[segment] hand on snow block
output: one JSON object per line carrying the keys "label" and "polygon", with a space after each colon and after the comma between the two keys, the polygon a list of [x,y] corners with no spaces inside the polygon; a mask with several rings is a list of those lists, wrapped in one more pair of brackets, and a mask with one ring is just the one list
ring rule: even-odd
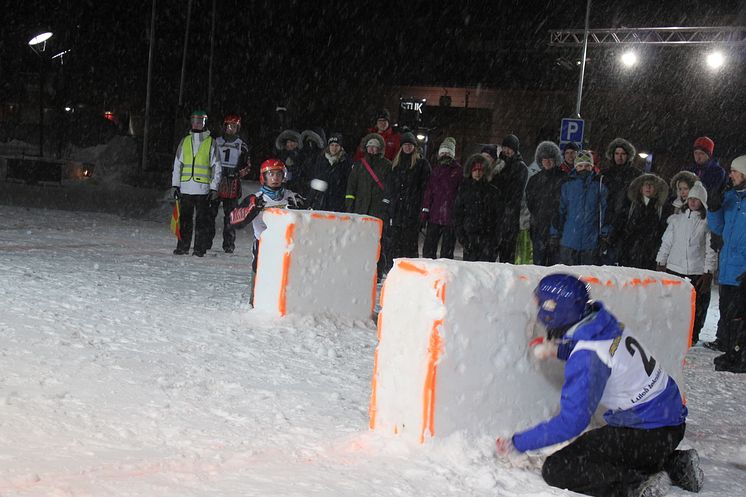
{"label": "hand on snow block", "polygon": [[496,453],[498,457],[504,458],[508,458],[510,455],[518,453],[514,446],[511,438],[502,438],[498,437],[496,440]]}
{"label": "hand on snow block", "polygon": [[557,356],[558,345],[553,341],[540,336],[531,340],[528,344],[533,353],[534,357],[540,360],[545,360]]}

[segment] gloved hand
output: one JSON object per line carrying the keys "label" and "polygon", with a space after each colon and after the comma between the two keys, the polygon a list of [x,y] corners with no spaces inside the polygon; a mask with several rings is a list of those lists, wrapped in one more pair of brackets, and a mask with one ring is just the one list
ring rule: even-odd
{"label": "gloved hand", "polygon": [[704,293],[708,292],[711,288],[713,277],[713,273],[704,273],[697,281],[695,288],[698,293]]}
{"label": "gloved hand", "polygon": [[173,198],[178,199],[180,198],[180,187],[176,186],[173,186],[172,189]]}
{"label": "gloved hand", "polygon": [[289,197],[288,200],[289,208],[294,209],[304,209],[306,204],[306,199],[299,194],[295,193],[295,194]]}
{"label": "gloved hand", "polygon": [[711,233],[711,238],[710,245],[713,250],[717,252],[718,252],[723,248],[724,242],[722,236],[716,235],[715,233]]}
{"label": "gloved hand", "polygon": [[658,264],[657,263],[656,270],[657,271],[662,272],[666,272],[666,265]]}
{"label": "gloved hand", "polygon": [[599,253],[601,254],[605,254],[608,250],[610,246],[608,237],[606,236],[600,236],[598,240]]}
{"label": "gloved hand", "polygon": [[211,202],[213,202],[217,200],[218,198],[218,192],[215,190],[210,190],[208,196],[208,200]]}
{"label": "gloved hand", "polygon": [[517,452],[514,445],[513,446],[512,437],[508,438],[499,438],[499,436],[496,440],[496,453],[498,457],[504,458],[508,458]]}
{"label": "gloved hand", "polygon": [[543,337],[538,337],[531,340],[528,345],[536,359],[545,360],[557,356],[558,345],[552,340],[547,339]]}
{"label": "gloved hand", "polygon": [[254,200],[254,204],[256,209],[261,210],[266,206],[266,200],[265,200],[263,195],[258,195],[260,196],[256,196]]}
{"label": "gloved hand", "polygon": [[426,224],[429,219],[429,213],[430,212],[422,210],[419,215],[420,225]]}
{"label": "gloved hand", "polygon": [[555,236],[551,236],[548,243],[548,247],[552,252],[556,252],[555,253],[559,251],[560,242],[560,238]]}

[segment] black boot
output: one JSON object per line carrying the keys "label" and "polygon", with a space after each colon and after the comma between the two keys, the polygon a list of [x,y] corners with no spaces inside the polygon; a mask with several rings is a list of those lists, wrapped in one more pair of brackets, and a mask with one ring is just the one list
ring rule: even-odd
{"label": "black boot", "polygon": [[670,477],[672,484],[685,490],[692,492],[699,492],[703,486],[704,478],[704,474],[700,466],[698,453],[694,448],[687,450],[676,450],[671,454],[666,462],[665,467],[666,471]]}
{"label": "black boot", "polygon": [[728,324],[729,328],[730,346],[723,359],[719,357],[715,359],[715,367],[716,371],[725,371],[735,373],[746,373],[746,320],[740,319],[733,319]]}

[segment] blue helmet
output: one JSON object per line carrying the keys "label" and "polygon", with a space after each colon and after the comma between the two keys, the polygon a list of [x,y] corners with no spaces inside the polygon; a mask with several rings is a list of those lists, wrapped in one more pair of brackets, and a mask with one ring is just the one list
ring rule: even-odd
{"label": "blue helmet", "polygon": [[587,305],[590,298],[587,284],[575,276],[561,273],[557,273],[546,276],[541,279],[534,292],[539,308],[537,318],[549,331],[550,337],[562,336],[569,327],[577,323],[587,315]]}

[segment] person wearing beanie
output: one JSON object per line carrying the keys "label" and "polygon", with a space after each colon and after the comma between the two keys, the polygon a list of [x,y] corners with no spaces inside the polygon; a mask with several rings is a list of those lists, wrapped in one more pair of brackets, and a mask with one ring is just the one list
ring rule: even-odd
{"label": "person wearing beanie", "polygon": [[452,137],[446,137],[441,144],[438,151],[438,156],[447,155],[451,157],[451,158],[455,158],[456,154],[456,140]]}
{"label": "person wearing beanie", "polygon": [[526,202],[530,215],[530,234],[533,252],[533,263],[537,265],[550,266],[559,262],[559,253],[550,249],[550,228],[554,217],[559,210],[560,190],[567,176],[561,169],[562,157],[559,146],[550,141],[544,141],[538,145],[535,154],[535,159],[541,170],[529,179],[526,188]]}
{"label": "person wearing beanie", "polygon": [[710,243],[710,231],[707,225],[707,193],[702,183],[697,180],[688,191],[686,199],[678,212],[668,218],[667,227],[662,238],[660,248],[656,257],[657,270],[667,272],[690,280],[696,291],[695,316],[690,346],[696,345],[699,340],[699,335],[705,321],[710,301],[712,280],[717,261],[717,256]]}
{"label": "person wearing beanie", "polygon": [[636,154],[636,149],[629,141],[623,138],[616,138],[609,143],[606,152],[606,158],[609,162],[608,167],[602,171],[603,182],[608,191],[608,218],[611,225],[609,236],[601,253],[601,263],[605,265],[619,265],[619,260],[621,239],[628,217],[630,202],[627,193],[630,183],[643,173],[632,165]]}
{"label": "person wearing beanie", "polygon": [[552,250],[559,251],[559,260],[562,265],[595,265],[599,263],[599,243],[605,243],[610,229],[606,216],[608,192],[606,187],[594,171],[592,155],[587,151],[582,150],[578,153],[575,163],[575,170],[569,174],[560,189],[559,211],[553,220],[550,229],[550,246]]}
{"label": "person wearing beanie", "polygon": [[[434,259],[438,257],[438,246],[440,245],[440,258],[453,259],[456,241],[454,226],[453,212],[456,196],[463,177],[461,164],[454,158],[456,145],[454,138],[446,138],[441,145],[439,151],[445,147],[444,153],[439,153],[426,187],[422,202],[420,217],[420,224],[426,226],[422,257]],[[449,152],[453,150],[453,155]]]}
{"label": "person wearing beanie", "polygon": [[203,257],[212,243],[210,225],[212,221],[214,231],[214,216],[211,218],[210,204],[218,198],[218,188],[221,181],[222,170],[218,148],[207,127],[207,112],[200,110],[196,110],[190,115],[191,132],[179,142],[173,163],[172,176],[173,194],[179,204],[180,213],[179,220],[180,237],[173,255],[188,255],[194,233],[193,256]]}
{"label": "person wearing beanie", "polygon": [[664,180],[652,173],[646,173],[634,179],[628,188],[627,194],[630,204],[627,221],[619,241],[620,247],[619,262],[621,266],[655,270],[656,266],[655,258],[660,245],[662,236],[666,228],[666,220],[663,215],[663,209],[668,199],[668,185]]}
{"label": "person wearing beanie", "polygon": [[[385,139],[377,133],[370,133],[362,139],[361,143],[365,149],[365,153],[363,157],[353,163],[348,179],[345,197],[345,211],[354,213],[369,215],[380,219],[385,222],[389,219],[387,206],[383,201],[385,197],[385,185],[392,168],[392,163],[383,154],[385,146]],[[378,264],[378,278],[382,278],[385,266],[385,248],[382,242],[382,249]]]}
{"label": "person wearing beanie", "polygon": [[[523,196],[528,174],[528,169],[520,154],[518,137],[510,133],[503,139],[501,152],[490,182],[498,191],[498,204],[496,208],[496,248],[493,260],[498,262],[515,263],[518,236],[520,227],[520,215]],[[503,161],[504,165],[499,162]]]}
{"label": "person wearing beanie", "polygon": [[746,289],[746,204],[746,154],[733,160],[729,176],[733,185],[720,194],[709,198],[709,211],[707,215],[708,225],[713,234],[722,236],[723,244],[719,259],[719,301],[720,319],[718,323],[716,340],[710,343],[708,347],[726,352],[724,356],[716,357],[716,370],[736,372],[746,372]]}
{"label": "person wearing beanie", "polygon": [[308,202],[312,209],[337,212],[345,212],[345,196],[347,183],[351,167],[351,159],[344,149],[342,143],[342,135],[338,133],[332,133],[328,139],[324,153],[318,157],[312,168]]}
{"label": "person wearing beanie", "polygon": [[572,142],[567,142],[564,146],[562,150],[563,156],[563,161],[559,166],[562,171],[567,174],[574,170],[574,165],[577,154],[580,148],[576,143]]}
{"label": "person wearing beanie", "polygon": [[497,203],[497,189],[485,180],[485,174],[489,160],[481,154],[474,154],[468,158],[464,165],[463,173],[464,179],[460,186],[456,197],[454,211],[454,221],[457,239],[463,248],[463,261],[483,261],[490,262],[494,247],[495,214],[494,210]]}
{"label": "person wearing beanie", "polygon": [[384,251],[386,255],[386,265],[384,271],[388,272],[393,265],[393,259],[404,257],[415,258],[419,257],[419,219],[425,188],[431,173],[430,163],[422,156],[415,136],[410,131],[401,135],[401,147],[394,159],[386,184],[385,195],[383,201],[387,205],[388,217],[384,226],[385,239],[387,246]]}
{"label": "person wearing beanie", "polygon": [[[391,118],[389,110],[384,108],[376,112],[373,126],[366,131],[369,133],[375,133],[382,137],[384,141],[384,147],[382,151],[384,157],[390,161],[392,161],[400,149],[400,134],[395,131],[391,126]],[[365,144],[361,144],[355,155],[354,160],[359,161],[365,154]]]}
{"label": "person wearing beanie", "polygon": [[726,172],[714,157],[715,142],[707,136],[702,136],[695,140],[693,146],[693,164],[690,164],[682,169],[696,174],[699,179],[707,190],[709,195],[712,196],[724,188],[727,178]]}

